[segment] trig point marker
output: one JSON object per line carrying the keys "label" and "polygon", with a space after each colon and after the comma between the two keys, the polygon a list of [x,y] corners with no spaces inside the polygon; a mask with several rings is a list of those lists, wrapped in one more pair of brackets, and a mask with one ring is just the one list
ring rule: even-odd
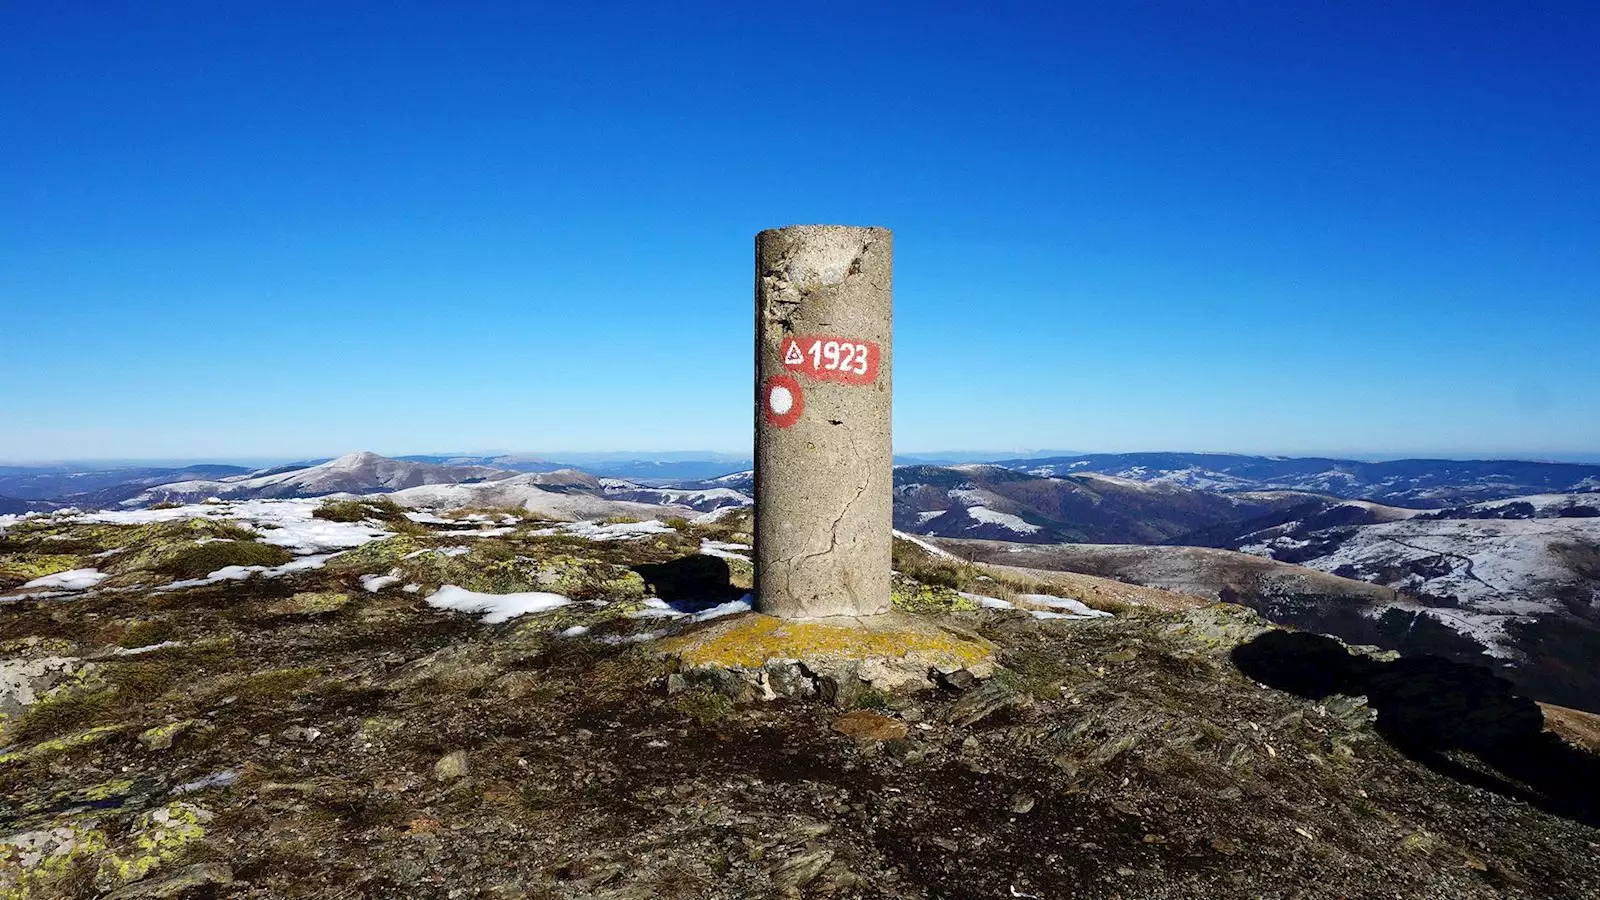
{"label": "trig point marker", "polygon": [[891,355],[891,283],[892,235],[888,229],[838,226],[793,226],[759,232],[756,239],[756,598],[759,611],[784,618],[875,615],[890,610],[892,537]]}

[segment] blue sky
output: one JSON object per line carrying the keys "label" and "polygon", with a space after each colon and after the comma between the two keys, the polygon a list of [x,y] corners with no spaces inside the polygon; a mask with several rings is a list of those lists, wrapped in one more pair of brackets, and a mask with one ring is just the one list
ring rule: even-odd
{"label": "blue sky", "polygon": [[896,230],[896,447],[905,452],[965,448],[1559,456],[1600,452],[1600,8],[1588,3],[1212,3],[1026,4],[50,3],[21,0],[0,7],[0,459],[330,455],[361,447],[379,451],[748,448],[751,430],[752,235],[798,221],[882,225]]}

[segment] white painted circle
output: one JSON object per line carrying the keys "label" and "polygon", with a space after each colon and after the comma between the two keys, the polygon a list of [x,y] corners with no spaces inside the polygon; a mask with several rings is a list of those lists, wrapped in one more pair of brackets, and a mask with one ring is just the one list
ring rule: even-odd
{"label": "white painted circle", "polygon": [[776,385],[771,388],[769,395],[769,407],[774,414],[779,416],[787,414],[793,406],[794,398],[789,388],[780,385]]}

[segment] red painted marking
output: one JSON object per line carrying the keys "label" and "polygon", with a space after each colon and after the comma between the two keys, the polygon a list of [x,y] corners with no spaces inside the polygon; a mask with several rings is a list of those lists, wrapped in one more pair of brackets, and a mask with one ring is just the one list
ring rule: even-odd
{"label": "red painted marking", "polygon": [[781,346],[782,360],[786,368],[816,380],[832,381],[853,385],[867,385],[875,382],[879,369],[881,354],[879,346],[874,342],[828,335],[805,335],[788,338]]}
{"label": "red painted marking", "polygon": [[779,428],[788,428],[798,421],[804,410],[804,396],[800,383],[794,377],[784,374],[770,376],[762,386],[760,401],[764,418],[767,423]]}

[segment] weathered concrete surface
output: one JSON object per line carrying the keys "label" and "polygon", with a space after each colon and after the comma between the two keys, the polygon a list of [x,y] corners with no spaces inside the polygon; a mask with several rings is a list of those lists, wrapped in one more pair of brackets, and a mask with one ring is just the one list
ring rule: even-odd
{"label": "weathered concrete surface", "polygon": [[970,680],[990,677],[994,670],[994,645],[974,632],[896,611],[881,615],[796,621],[757,614],[732,617],[664,641],[661,649],[677,660],[679,669],[668,689],[705,685],[741,701],[819,698],[847,707],[854,705],[863,692],[904,693],[933,688],[938,678],[967,672]]}
{"label": "weathered concrete surface", "polygon": [[[761,611],[784,618],[875,615],[889,610],[892,538],[891,353],[891,293],[892,237],[887,229],[837,226],[794,226],[760,232],[756,241],[756,598]],[[829,342],[844,350],[824,356],[820,351]]]}

